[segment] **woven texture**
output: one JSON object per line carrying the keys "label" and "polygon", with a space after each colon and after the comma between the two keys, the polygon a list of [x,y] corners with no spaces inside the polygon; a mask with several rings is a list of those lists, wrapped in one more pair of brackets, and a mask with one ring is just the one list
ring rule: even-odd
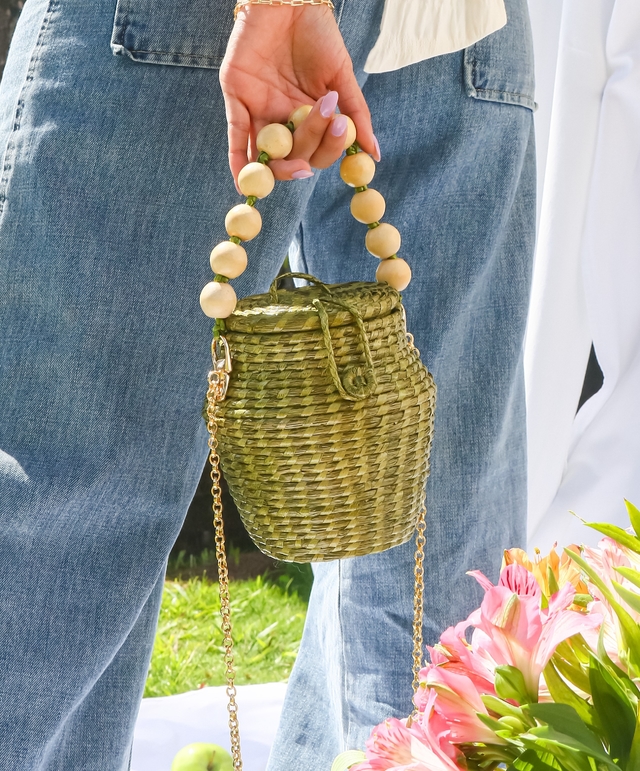
{"label": "woven texture", "polygon": [[435,384],[408,340],[399,293],[384,283],[353,283],[327,286],[322,284],[255,296],[240,301],[234,314],[227,319],[226,337],[231,350],[233,369],[226,399],[218,405],[218,443],[223,472],[248,532],[263,551],[280,560],[306,562],[357,556],[381,551],[411,539],[424,495],[435,406]]}

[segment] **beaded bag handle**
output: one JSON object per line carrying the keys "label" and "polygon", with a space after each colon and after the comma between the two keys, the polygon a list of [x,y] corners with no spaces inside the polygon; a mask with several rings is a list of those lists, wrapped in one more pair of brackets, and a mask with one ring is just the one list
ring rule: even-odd
{"label": "beaded bag handle", "polygon": [[[241,275],[247,267],[247,253],[241,244],[256,237],[262,228],[262,218],[254,204],[269,195],[275,186],[275,178],[267,162],[287,157],[293,148],[293,133],[313,107],[305,104],[293,111],[286,124],[268,124],[258,134],[255,142],[260,153],[256,162],[250,162],[239,172],[238,185],[247,201],[233,207],[224,220],[229,239],[215,246],[210,255],[210,264],[215,276],[202,290],[199,302],[204,313],[215,320],[212,345],[213,368],[209,374],[206,411],[214,526],[220,597],[231,750],[234,771],[242,771],[230,604],[229,581],[223,522],[220,460],[217,449],[217,404],[225,399],[232,367],[230,350],[225,335],[225,320],[236,310],[237,296],[229,281]],[[356,139],[356,130],[352,120],[346,115],[348,122],[345,143],[346,154],[340,165],[340,176],[345,183],[356,189],[349,207],[354,218],[369,227],[364,240],[367,250],[380,260],[376,273],[376,281],[388,283],[398,291],[404,290],[411,281],[411,270],[406,261],[397,255],[401,242],[400,233],[392,224],[380,222],[387,208],[383,195],[368,186],[375,174],[375,162],[371,156],[361,151]],[[419,672],[422,666],[422,634],[426,509],[423,502],[416,527],[415,586],[413,606],[413,689],[417,689]],[[320,317],[324,336],[329,335],[328,352],[332,353],[326,310],[319,300],[315,305]],[[372,361],[365,344],[366,369],[371,369],[369,384],[373,385]],[[359,316],[343,302],[328,298],[329,302],[338,303],[351,312],[358,327]],[[275,282],[270,291],[277,297]],[[346,394],[345,398],[357,398],[352,394]],[[359,329],[366,342],[364,331]]]}
{"label": "beaded bag handle", "polygon": [[[224,319],[232,314],[237,304],[237,296],[228,281],[241,275],[247,267],[247,253],[241,244],[256,237],[262,228],[262,217],[255,206],[257,201],[269,195],[275,186],[274,174],[267,165],[268,161],[285,158],[291,152],[293,145],[293,133],[313,107],[306,105],[294,110],[287,124],[270,124],[262,128],[255,141],[260,154],[257,161],[248,164],[239,172],[238,185],[246,199],[245,203],[234,206],[226,215],[224,224],[230,239],[217,245],[211,253],[210,262],[215,278],[202,289],[199,302],[205,314],[216,320],[217,331],[224,331]],[[388,283],[400,292],[407,287],[411,279],[411,270],[406,261],[397,255],[401,242],[401,235],[395,226],[381,221],[386,209],[384,197],[369,185],[375,175],[375,162],[371,156],[361,151],[355,139],[355,126],[348,116],[345,144],[346,154],[340,165],[340,175],[344,182],[356,190],[349,207],[355,219],[369,227],[364,240],[367,250],[381,261],[376,272],[376,280]]]}

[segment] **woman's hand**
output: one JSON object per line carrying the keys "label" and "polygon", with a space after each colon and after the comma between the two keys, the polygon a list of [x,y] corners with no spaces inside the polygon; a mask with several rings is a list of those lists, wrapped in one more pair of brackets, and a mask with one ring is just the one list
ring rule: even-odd
{"label": "woman's hand", "polygon": [[364,150],[379,158],[379,149],[372,129],[369,111],[354,75],[351,61],[332,13],[327,5],[281,6],[249,5],[239,11],[220,72],[220,79],[225,100],[229,142],[229,163],[236,183],[239,172],[246,163],[257,158],[256,135],[265,124],[286,122],[292,110],[304,104],[314,104],[313,110],[295,132],[293,150],[286,159],[270,161],[269,165],[277,179],[286,180],[311,175],[311,167],[324,168],[338,159],[343,151],[346,132],[345,120],[332,120],[337,102],[341,112],[350,116],[356,125],[358,142]]}

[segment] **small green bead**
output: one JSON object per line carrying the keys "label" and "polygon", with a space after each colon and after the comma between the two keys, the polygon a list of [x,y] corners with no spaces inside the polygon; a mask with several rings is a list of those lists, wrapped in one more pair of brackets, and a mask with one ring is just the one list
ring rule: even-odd
{"label": "small green bead", "polygon": [[256,196],[248,196],[246,200],[246,204],[252,207],[254,206],[258,199]]}
{"label": "small green bead", "polygon": [[380,222],[375,221],[377,222],[370,223],[366,226],[370,229],[374,229],[380,226]]}
{"label": "small green bead", "polygon": [[237,245],[241,244],[241,240],[239,237],[235,236],[231,236],[229,239],[229,241],[230,241]]}
{"label": "small green bead", "polygon": [[357,194],[358,193],[362,192],[368,189],[368,186],[366,185],[362,185],[364,186],[355,187],[354,190]]}
{"label": "small green bead", "polygon": [[295,129],[294,123],[290,121],[284,124],[292,133],[293,133]]}
{"label": "small green bead", "polygon": [[258,162],[263,164],[267,164],[269,162],[270,158],[266,152],[262,151],[259,155],[257,161]]}
{"label": "small green bead", "polygon": [[226,283],[229,282],[229,278],[224,276],[221,274],[216,274],[214,277],[214,282],[222,283]]}
{"label": "small green bead", "polygon": [[217,340],[220,336],[225,334],[227,330],[225,320],[223,319],[216,319],[213,329],[212,328],[213,338]]}

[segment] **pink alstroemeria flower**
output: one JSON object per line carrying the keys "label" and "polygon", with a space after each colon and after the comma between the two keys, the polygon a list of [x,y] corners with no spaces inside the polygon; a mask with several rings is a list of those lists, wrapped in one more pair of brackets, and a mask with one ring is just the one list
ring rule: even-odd
{"label": "pink alstroemeria flower", "polygon": [[[425,680],[426,687],[435,691],[438,697],[433,704],[433,709],[443,720],[448,730],[448,741],[459,744],[466,743],[505,744],[506,742],[495,735],[493,731],[483,723],[478,714],[489,715],[481,699],[481,695],[472,679],[466,675],[450,670],[445,666],[433,666],[426,671]],[[484,690],[483,693],[493,693],[493,687],[490,691]]]}
{"label": "pink alstroemeria flower", "polygon": [[475,571],[471,573],[485,589],[485,595],[480,608],[469,616],[467,624],[475,627],[471,643],[474,653],[480,657],[489,668],[506,664],[516,667],[523,674],[528,693],[535,699],[539,692],[540,675],[560,642],[574,635],[599,626],[603,618],[597,613],[583,614],[569,609],[575,594],[574,588],[569,582],[550,598],[546,609],[541,609],[541,590],[533,575],[520,565],[512,564],[503,569],[498,585],[494,586],[482,573]]}
{"label": "pink alstroemeria flower", "polygon": [[[425,712],[426,722],[422,724],[415,722],[409,725],[404,721],[393,718],[388,719],[374,729],[366,745],[366,760],[351,767],[351,771],[460,771],[461,766],[440,748],[440,744],[446,742],[446,737],[435,735],[434,724],[429,720],[437,693],[431,692]],[[457,752],[456,756],[462,759],[462,755],[451,746],[450,751]]]}
{"label": "pink alstroemeria flower", "polygon": [[[479,693],[488,694],[495,694],[493,681],[494,677],[493,671],[475,654],[471,646],[467,641],[465,635],[469,625],[465,620],[454,627],[450,627],[442,634],[438,644],[428,648],[432,664],[420,673],[421,680],[432,666],[442,666],[451,671],[460,673],[471,679]],[[420,705],[416,701],[416,705],[420,709]]]}

